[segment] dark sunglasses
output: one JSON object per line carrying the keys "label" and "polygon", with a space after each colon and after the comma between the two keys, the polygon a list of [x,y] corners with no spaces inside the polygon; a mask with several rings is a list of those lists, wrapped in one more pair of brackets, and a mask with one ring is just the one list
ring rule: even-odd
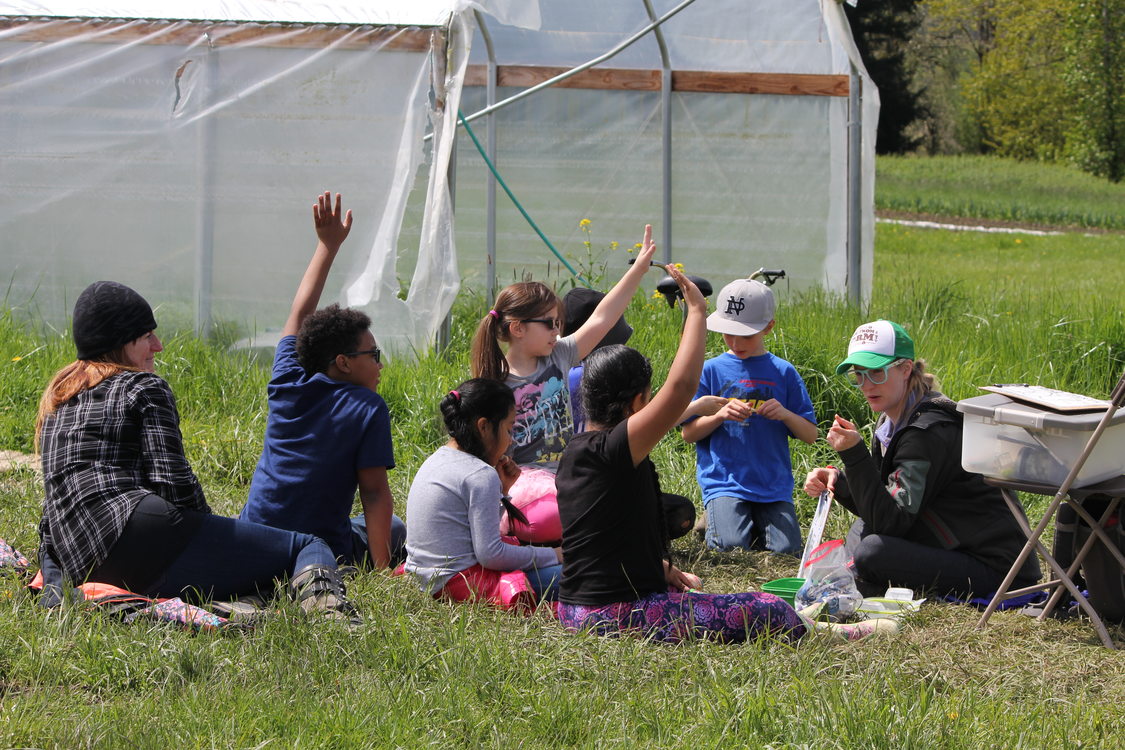
{"label": "dark sunglasses", "polygon": [[561,329],[562,322],[557,318],[534,318],[532,319],[522,319],[521,322],[526,323],[540,323],[552,330]]}
{"label": "dark sunglasses", "polygon": [[365,355],[368,355],[372,357],[376,363],[381,363],[381,351],[378,347],[370,350],[359,351],[343,354],[347,357],[353,357]]}

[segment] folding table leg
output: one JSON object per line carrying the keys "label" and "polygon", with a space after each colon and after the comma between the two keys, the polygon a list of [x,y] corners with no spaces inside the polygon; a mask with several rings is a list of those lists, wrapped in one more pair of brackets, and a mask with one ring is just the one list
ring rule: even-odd
{"label": "folding table leg", "polygon": [[[1125,569],[1125,558],[1117,548],[1104,533],[1104,524],[1113,514],[1120,502],[1121,498],[1113,498],[1100,518],[1096,522],[1078,501],[1068,498],[1068,502],[1087,523],[1090,527],[1092,532],[1076,555],[1066,572],[1068,577],[1073,581],[1073,576],[1080,568],[1082,562],[1092,548],[1095,541],[1101,540],[1111,552],[1115,554],[1124,571]],[[1051,613],[1062,597],[1062,589],[1056,587],[1038,619],[1043,620]]]}
{"label": "folding table leg", "polygon": [[1034,531],[1021,517],[1022,506],[1018,506],[1018,498],[1013,498],[1010,490],[1003,488],[1001,492],[1006,502],[1012,510],[1028,540],[977,624],[977,628],[983,628],[1001,602],[1005,600],[1012,583],[1032,550],[1038,551],[1053,573],[1071,594],[1090,619],[1105,647],[1112,649],[1116,647],[1099,615],[1076,587],[1071,579],[1041,543],[1040,538],[1048,523],[1057,511],[1062,499],[1056,494]]}

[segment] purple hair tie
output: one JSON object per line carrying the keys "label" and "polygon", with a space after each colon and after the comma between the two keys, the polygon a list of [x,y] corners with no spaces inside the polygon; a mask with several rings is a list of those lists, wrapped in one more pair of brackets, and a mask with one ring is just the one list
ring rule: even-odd
{"label": "purple hair tie", "polygon": [[488,312],[489,315],[498,320],[499,320],[500,317],[496,310],[493,309]]}

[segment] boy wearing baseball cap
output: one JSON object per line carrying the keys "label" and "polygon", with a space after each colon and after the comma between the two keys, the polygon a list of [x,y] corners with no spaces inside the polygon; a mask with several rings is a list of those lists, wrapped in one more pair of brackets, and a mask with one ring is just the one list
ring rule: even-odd
{"label": "boy wearing baseball cap", "polygon": [[716,414],[690,420],[682,427],[684,440],[697,444],[697,471],[707,519],[706,542],[713,549],[765,549],[775,553],[800,554],[801,534],[793,503],[794,486],[788,441],[791,436],[811,444],[817,439],[815,412],[803,381],[791,364],[767,351],[763,338],[774,329],[776,303],[771,289],[757,280],[739,279],[724,287],[717,298],[717,309],[707,320],[708,329],[722,334],[727,352],[705,361],[697,396],[716,395],[730,399]]}

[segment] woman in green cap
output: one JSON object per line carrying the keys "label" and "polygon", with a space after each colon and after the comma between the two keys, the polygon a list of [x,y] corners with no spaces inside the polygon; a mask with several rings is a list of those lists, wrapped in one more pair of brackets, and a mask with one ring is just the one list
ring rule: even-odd
{"label": "woman in green cap", "polygon": [[[936,593],[960,596],[987,596],[996,590],[1024,545],[1024,538],[997,488],[987,485],[979,474],[968,473],[961,466],[962,420],[955,403],[940,393],[923,360],[915,359],[914,342],[901,326],[885,319],[861,325],[851,337],[847,358],[837,366],[836,374],[846,374],[879,416],[870,451],[854,424],[836,414],[826,440],[839,454],[843,469],[822,466],[809,472],[803,489],[812,497],[829,490],[843,506],[858,517],[846,538],[863,594],[881,594],[886,586],[933,589]],[[1032,555],[1022,568],[1014,587],[1030,585],[1040,579],[1037,559]]]}

